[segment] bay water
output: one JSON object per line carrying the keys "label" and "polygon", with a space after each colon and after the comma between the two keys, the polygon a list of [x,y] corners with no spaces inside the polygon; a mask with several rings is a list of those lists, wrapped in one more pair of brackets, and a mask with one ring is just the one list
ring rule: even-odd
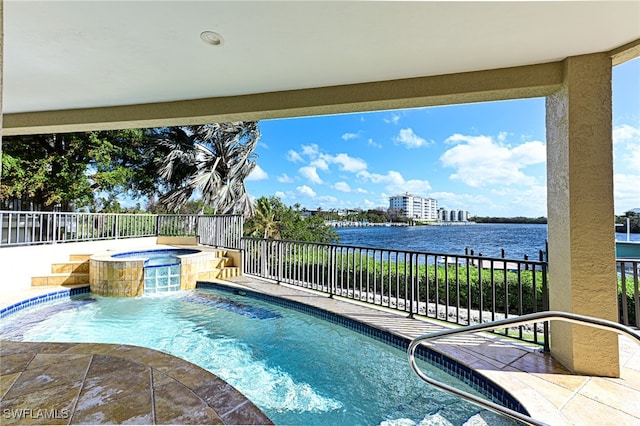
{"label": "bay water", "polygon": [[[407,226],[395,227],[380,226],[368,227],[336,228],[342,245],[448,254],[465,254],[465,248],[479,254],[489,257],[501,257],[501,249],[505,249],[505,257],[513,259],[521,259],[526,255],[533,260],[539,260],[539,250],[546,250],[547,232],[547,224],[476,224],[474,225],[446,226]],[[627,234],[616,233],[616,240],[624,242],[627,238]],[[630,234],[630,241],[640,241],[640,234]]]}
{"label": "bay water", "polygon": [[465,249],[473,250],[474,254],[481,254],[488,257],[501,257],[501,249],[505,249],[505,257],[515,259],[522,259],[526,254],[531,259],[539,259],[539,250],[545,250],[547,235],[547,224],[477,224],[473,225],[447,226],[409,226],[389,227],[385,226],[342,228],[335,228],[340,238],[340,244],[366,247],[449,254],[465,254]]}

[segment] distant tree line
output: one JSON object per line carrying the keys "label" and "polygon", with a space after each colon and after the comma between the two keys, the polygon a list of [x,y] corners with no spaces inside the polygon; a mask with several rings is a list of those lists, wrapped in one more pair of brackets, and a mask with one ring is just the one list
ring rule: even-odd
{"label": "distant tree line", "polygon": [[[532,218],[519,216],[517,217],[477,217],[471,217],[470,220],[479,223],[494,223],[517,224],[547,224],[547,218],[545,217]],[[640,233],[640,214],[633,210],[631,210],[622,215],[615,216],[616,232],[623,233],[627,233],[627,218],[629,218],[629,225],[630,233]]]}
{"label": "distant tree line", "polygon": [[547,217],[540,217],[534,218],[518,216],[516,217],[482,217],[476,216],[471,218],[468,220],[478,223],[495,223],[518,224],[547,224]]}
{"label": "distant tree line", "polygon": [[621,225],[616,227],[616,232],[623,233],[627,233],[627,217],[629,220],[629,233],[640,233],[640,214],[633,210],[629,210],[624,215],[616,216],[615,221],[616,225]]}

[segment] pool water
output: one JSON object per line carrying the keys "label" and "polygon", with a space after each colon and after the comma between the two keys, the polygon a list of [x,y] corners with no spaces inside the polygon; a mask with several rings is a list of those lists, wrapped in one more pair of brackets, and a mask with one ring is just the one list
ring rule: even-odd
{"label": "pool water", "polygon": [[[190,361],[214,373],[238,389],[263,410],[276,424],[369,425],[412,425],[416,424],[461,425],[481,411],[478,407],[432,388],[417,378],[410,368],[405,352],[338,325],[257,299],[212,289],[198,289],[133,298],[110,298],[86,295],[29,309],[0,320],[0,338],[9,340],[118,343],[144,346],[163,351]],[[475,393],[470,387],[434,367],[422,362],[421,367],[438,379],[469,392]],[[501,424],[512,424],[508,419],[498,419]]]}
{"label": "pool water", "polygon": [[144,266],[163,266],[179,264],[180,260],[178,256],[200,253],[200,250],[194,249],[155,249],[153,250],[148,250],[127,252],[114,254],[110,257],[121,259],[145,259]]}
{"label": "pool water", "polygon": [[115,254],[111,257],[121,259],[144,259],[143,275],[144,285],[144,294],[174,291],[180,290],[181,286],[181,262],[178,256],[199,253],[201,250],[193,249],[157,249],[153,250],[135,251]]}

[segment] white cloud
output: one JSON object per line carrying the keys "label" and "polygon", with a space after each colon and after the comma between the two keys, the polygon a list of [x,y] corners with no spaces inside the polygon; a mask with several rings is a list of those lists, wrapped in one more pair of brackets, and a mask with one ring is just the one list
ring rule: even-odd
{"label": "white cloud", "polygon": [[317,184],[322,184],[323,182],[321,178],[319,176],[315,167],[311,166],[304,166],[299,169],[300,174],[311,182]]}
{"label": "white cloud", "polygon": [[281,199],[286,199],[288,195],[281,191],[276,191],[275,194],[275,196]]}
{"label": "white cloud", "polygon": [[362,171],[367,169],[367,162],[359,158],[351,157],[348,154],[342,153],[332,156],[326,155],[322,157],[330,163],[337,164],[340,166],[340,170],[355,173]]}
{"label": "white cloud", "polygon": [[354,191],[358,193],[367,194],[368,192],[368,191],[364,189],[359,187],[360,188],[358,188]]}
{"label": "white cloud", "polygon": [[368,141],[368,145],[373,146],[377,148],[382,148],[382,144],[380,144],[376,142],[371,138],[369,138]]}
{"label": "white cloud", "polygon": [[341,138],[346,141],[349,140],[358,138],[360,136],[356,133],[346,133],[342,135]]}
{"label": "white cloud", "polygon": [[286,156],[287,160],[295,163],[296,162],[302,162],[304,161],[302,157],[297,152],[293,150],[289,150]]}
{"label": "white cloud", "polygon": [[314,197],[316,197],[316,194],[314,190],[308,186],[304,185],[303,185],[296,188],[297,191],[300,195],[313,198]]}
{"label": "white cloud", "polygon": [[247,181],[255,181],[264,180],[268,179],[268,175],[260,166],[256,164],[252,171],[246,178]]}
{"label": "white cloud", "polygon": [[364,201],[363,199],[364,208],[371,208],[376,207],[376,203],[373,202],[367,199],[365,199]]}
{"label": "white cloud", "polygon": [[427,191],[431,190],[431,186],[427,180],[422,180],[412,179],[404,182],[403,184],[395,186],[387,186],[387,188],[395,193],[406,192],[413,193],[419,195],[425,195]]}
{"label": "white cloud", "polygon": [[400,144],[404,145],[408,148],[417,148],[433,144],[433,141],[428,141],[421,137],[415,134],[411,128],[400,129],[398,136],[393,139],[396,144]]}
{"label": "white cloud", "polygon": [[625,168],[629,168],[633,172],[640,170],[640,127],[635,127],[626,124],[617,126],[613,129],[614,159],[615,169],[618,171],[624,171]]}
{"label": "white cloud", "polygon": [[472,187],[479,187],[491,184],[512,185],[532,185],[536,183],[536,179],[525,174],[522,170],[530,165],[543,164],[546,160],[546,152],[545,143],[538,141],[530,141],[514,147],[497,142],[488,136],[467,136],[455,133],[444,142],[457,145],[444,153],[440,158],[441,163],[446,167],[455,168],[456,172],[450,175],[450,179],[461,181]]}
{"label": "white cloud", "polygon": [[614,198],[615,212],[618,214],[622,214],[634,208],[640,208],[640,174],[624,174],[616,173],[614,176]]}
{"label": "white cloud", "polygon": [[333,188],[339,191],[347,193],[351,192],[351,189],[348,183],[342,181],[334,184]]}
{"label": "white cloud", "polygon": [[313,144],[311,145],[303,145],[302,148],[302,154],[303,154],[311,158],[315,158],[318,156],[319,152],[319,148],[317,144]]}
{"label": "white cloud", "polygon": [[278,177],[277,180],[278,182],[283,183],[293,183],[293,179],[290,177],[285,173],[284,173]]}
{"label": "white cloud", "polygon": [[316,168],[324,171],[328,171],[329,170],[329,166],[324,158],[320,158],[311,162],[310,165]]}
{"label": "white cloud", "polygon": [[391,117],[389,118],[385,118],[382,120],[386,123],[391,124],[398,124],[398,123],[400,119],[401,118],[399,114],[392,113]]}
{"label": "white cloud", "polygon": [[358,178],[377,184],[385,184],[385,190],[395,194],[400,193],[409,192],[424,196],[431,187],[428,180],[416,180],[418,179],[405,180],[404,178],[399,172],[391,170],[385,175],[375,173],[371,173],[367,171],[362,171],[357,174]]}

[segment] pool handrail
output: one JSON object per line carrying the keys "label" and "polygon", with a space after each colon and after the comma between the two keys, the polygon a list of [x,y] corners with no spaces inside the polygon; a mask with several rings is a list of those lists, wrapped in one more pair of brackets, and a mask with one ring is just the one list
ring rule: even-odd
{"label": "pool handrail", "polygon": [[436,340],[447,336],[488,331],[543,321],[560,320],[572,323],[586,325],[624,335],[630,336],[640,346],[640,333],[635,331],[630,327],[614,322],[592,317],[559,311],[543,311],[524,315],[514,318],[503,319],[481,324],[476,324],[424,334],[413,339],[410,343],[408,349],[408,355],[410,364],[415,373],[424,381],[439,389],[476,404],[486,409],[506,416],[529,425],[541,426],[546,424],[526,415],[495,403],[487,399],[479,397],[428,377],[417,365],[415,357],[415,352],[418,346],[424,342]]}

